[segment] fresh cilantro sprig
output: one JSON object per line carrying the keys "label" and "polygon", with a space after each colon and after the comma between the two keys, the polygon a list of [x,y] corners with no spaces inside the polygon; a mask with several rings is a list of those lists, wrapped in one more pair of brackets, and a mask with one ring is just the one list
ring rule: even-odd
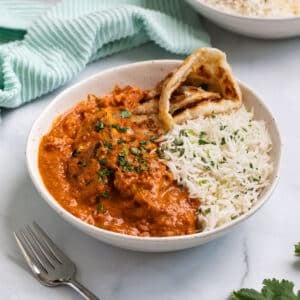
{"label": "fresh cilantro sprig", "polygon": [[253,289],[242,289],[238,291],[234,291],[232,294],[232,300],[300,300],[300,290],[296,295],[294,292],[294,283],[286,280],[282,280],[280,281],[276,279],[265,279],[263,282],[263,287],[260,293]]}
{"label": "fresh cilantro sprig", "polygon": [[299,255],[300,257],[300,242],[296,244],[295,245],[295,250],[294,248],[295,255]]}
{"label": "fresh cilantro sprig", "polygon": [[[250,289],[244,288],[233,292],[231,296],[231,300],[300,300],[300,290],[295,295],[294,288],[294,283],[287,280],[265,279],[263,282],[263,287],[260,292],[254,289]],[[300,242],[296,244],[294,249],[295,255],[300,255]]]}

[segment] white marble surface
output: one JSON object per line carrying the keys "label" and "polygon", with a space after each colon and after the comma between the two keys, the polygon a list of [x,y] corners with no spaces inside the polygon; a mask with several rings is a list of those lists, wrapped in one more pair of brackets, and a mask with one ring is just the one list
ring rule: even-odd
{"label": "white marble surface", "polygon": [[[33,186],[27,173],[25,161],[25,144],[31,125],[43,109],[63,88],[43,97],[38,101],[15,110],[2,112],[2,123],[0,127],[0,156],[1,160],[0,177],[0,267],[0,299],[80,299],[74,292],[64,287],[54,289],[41,286],[31,275],[18,250],[12,235],[13,231],[36,219],[78,265],[78,278],[104,300],[163,299],[167,300],[183,299],[187,300],[206,299],[215,300],[228,299],[231,291],[243,287],[259,288],[263,279],[273,277],[291,279],[300,289],[300,261],[293,256],[293,244],[300,239],[300,188],[299,177],[300,157],[299,153],[300,139],[300,39],[277,41],[260,41],[238,36],[208,25],[212,38],[213,45],[227,52],[229,60],[233,67],[236,75],[255,89],[265,100],[277,118],[284,142],[282,171],[279,186],[270,200],[259,212],[235,231],[213,242],[190,250],[172,253],[158,254],[149,254],[126,251],[103,244],[83,234],[61,219],[40,197]],[[89,65],[71,84],[99,71],[117,65],[148,59],[176,57],[151,44],[136,49],[118,54]]]}

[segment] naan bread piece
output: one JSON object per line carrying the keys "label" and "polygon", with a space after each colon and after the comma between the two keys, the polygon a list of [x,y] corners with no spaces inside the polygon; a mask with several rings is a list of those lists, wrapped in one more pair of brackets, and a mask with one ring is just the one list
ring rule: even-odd
{"label": "naan bread piece", "polygon": [[[187,120],[198,117],[201,115],[208,115],[212,113],[227,113],[240,107],[242,99],[241,92],[238,85],[234,79],[231,69],[226,60],[226,55],[219,50],[212,48],[200,48],[186,58],[182,64],[164,80],[159,100],[159,118],[163,125],[165,130],[169,130],[173,128],[174,123],[181,123]],[[189,107],[177,114],[174,111],[174,119],[172,115],[172,97],[175,92],[178,98],[180,95],[180,89],[177,89],[182,85],[189,85],[204,89],[208,92],[219,94],[220,97],[209,97],[206,99],[199,97],[203,101],[199,101],[196,96],[190,99],[194,100],[194,103],[190,100]],[[181,100],[187,97],[182,97]]]}

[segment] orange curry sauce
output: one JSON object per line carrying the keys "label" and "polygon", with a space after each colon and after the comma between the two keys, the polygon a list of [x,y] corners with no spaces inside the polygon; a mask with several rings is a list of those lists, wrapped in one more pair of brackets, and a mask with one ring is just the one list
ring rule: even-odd
{"label": "orange curry sauce", "polygon": [[131,112],[147,93],[129,86],[121,89],[117,87],[112,93],[104,97],[98,98],[92,95],[58,118],[54,123],[50,132],[42,138],[39,150],[39,169],[45,185],[54,198],[69,212],[86,222],[105,229],[121,233],[139,236],[167,236],[189,234],[193,233],[197,230],[196,211],[199,204],[197,200],[190,199],[186,190],[176,184],[171,173],[164,163],[160,161],[156,150],[159,146],[157,140],[158,129],[148,120],[138,124],[134,121]]}

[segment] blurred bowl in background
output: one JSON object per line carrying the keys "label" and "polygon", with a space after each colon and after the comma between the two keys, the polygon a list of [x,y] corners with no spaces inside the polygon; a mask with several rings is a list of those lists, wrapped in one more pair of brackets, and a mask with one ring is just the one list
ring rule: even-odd
{"label": "blurred bowl in background", "polygon": [[185,0],[202,15],[214,23],[233,32],[252,37],[266,39],[279,39],[300,36],[300,16],[280,17],[258,17],[246,16],[225,12],[211,6],[204,4],[202,0]]}

